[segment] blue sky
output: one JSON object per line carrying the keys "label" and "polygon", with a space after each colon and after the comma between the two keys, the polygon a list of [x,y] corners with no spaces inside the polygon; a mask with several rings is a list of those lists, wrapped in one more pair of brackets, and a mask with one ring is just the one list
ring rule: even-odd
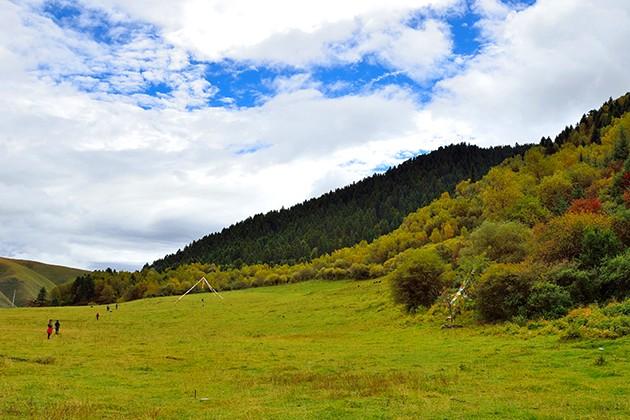
{"label": "blue sky", "polygon": [[[284,63],[256,62],[252,60],[236,60],[228,57],[218,60],[209,60],[196,57],[190,52],[189,61],[190,67],[203,67],[203,78],[216,89],[203,105],[196,104],[192,109],[196,109],[200,106],[217,107],[254,107],[262,104],[275,93],[274,80],[308,73],[311,83],[320,85],[321,91],[328,97],[362,94],[390,85],[399,86],[412,92],[419,103],[429,101],[434,84],[449,72],[438,73],[420,81],[404,69],[400,69],[373,53],[368,53],[351,62],[341,60],[323,63],[313,63],[308,67],[292,65]],[[77,34],[114,51],[122,49],[142,38],[149,38],[159,43],[161,48],[168,50],[174,46],[162,37],[162,31],[153,24],[130,17],[113,17],[111,12],[76,0],[46,0],[32,11],[48,18],[58,27]],[[400,22],[409,28],[420,29],[427,20],[438,18],[442,20],[452,41],[452,53],[446,60],[452,62],[461,57],[474,56],[482,46],[483,42],[478,25],[483,16],[472,4],[464,2],[440,14],[427,9],[411,10]],[[176,88],[169,79],[146,79],[131,89],[127,86],[119,86],[114,79],[117,75],[115,68],[108,72],[106,65],[105,71],[72,71],[55,74],[59,81],[75,83],[78,88],[88,92],[103,89],[95,84],[85,84],[83,78],[89,77],[105,83],[108,93],[123,94],[143,94],[158,98],[168,97]],[[43,77],[48,69],[43,62],[40,71]],[[352,44],[353,39],[344,39],[340,43]],[[144,108],[152,108],[148,104],[141,103]],[[183,68],[182,73],[190,69]]]}
{"label": "blue sky", "polygon": [[630,48],[630,4],[625,0],[551,0],[525,1],[477,0],[382,0],[297,2],[292,0],[177,0],[13,0],[0,2],[0,126],[0,255],[86,267],[137,268],[204,235],[260,212],[289,206],[394,166],[409,158],[447,144],[464,141],[484,146],[530,142],[556,133],[608,98],[624,94],[630,85]]}

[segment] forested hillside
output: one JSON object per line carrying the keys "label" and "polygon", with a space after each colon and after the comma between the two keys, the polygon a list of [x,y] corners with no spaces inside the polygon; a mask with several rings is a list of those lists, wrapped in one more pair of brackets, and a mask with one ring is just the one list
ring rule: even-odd
{"label": "forested hillside", "polygon": [[[182,293],[203,275],[220,290],[272,285],[316,279],[363,279],[384,277],[391,286],[393,299],[412,312],[421,307],[444,306],[459,288],[469,297],[461,310],[473,311],[478,318],[488,321],[561,317],[574,307],[627,299],[630,294],[630,93],[584,116],[575,127],[568,127],[554,140],[543,138],[541,144],[494,167],[480,181],[461,181],[452,193],[445,192],[430,204],[408,215],[397,229],[370,242],[365,241],[321,256],[309,262],[287,265],[252,264],[237,268],[205,263],[191,263],[161,272],[148,267],[136,273],[108,271],[94,272],[56,289],[53,294],[54,302],[62,304],[100,303]],[[604,312],[616,320],[581,319],[581,327],[597,321],[605,336],[630,335],[630,304],[626,303]]]}
{"label": "forested hillside", "polygon": [[405,216],[419,207],[428,203],[445,191],[452,192],[457,182],[466,179],[476,180],[482,176],[493,166],[513,155],[523,153],[528,146],[503,146],[484,149],[473,145],[459,144],[441,148],[428,154],[415,157],[382,174],[377,174],[349,186],[341,188],[287,209],[257,215],[194,242],[177,252],[153,263],[151,267],[160,271],[191,262],[199,262],[238,266],[255,263],[281,264],[306,261],[337,249],[353,245],[362,240],[369,241],[398,227]]}

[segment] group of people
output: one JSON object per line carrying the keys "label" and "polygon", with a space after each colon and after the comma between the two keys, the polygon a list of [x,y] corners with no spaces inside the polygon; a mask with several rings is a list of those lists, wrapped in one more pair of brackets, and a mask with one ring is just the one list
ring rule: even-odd
{"label": "group of people", "polygon": [[[59,334],[60,326],[60,321],[56,320],[54,324],[52,319],[49,319],[47,327],[47,336],[49,340],[52,336],[53,330],[54,327],[55,336]],[[97,311],[96,316],[96,320],[98,321],[100,317],[100,315]],[[108,312],[112,311],[109,305],[108,304],[106,308]],[[117,302],[115,305],[115,309],[117,310],[119,306]]]}
{"label": "group of people", "polygon": [[[109,305],[107,305],[106,308],[107,312],[112,312],[112,311]],[[97,311],[96,316],[96,320],[98,321],[100,317],[100,315]],[[115,304],[115,309],[118,310],[118,303]]]}
{"label": "group of people", "polygon": [[[53,332],[53,326],[52,319],[49,319],[49,321],[47,327],[47,333],[48,339],[50,339]],[[59,334],[60,326],[60,321],[58,320],[55,321],[54,326],[55,335],[57,335]]]}

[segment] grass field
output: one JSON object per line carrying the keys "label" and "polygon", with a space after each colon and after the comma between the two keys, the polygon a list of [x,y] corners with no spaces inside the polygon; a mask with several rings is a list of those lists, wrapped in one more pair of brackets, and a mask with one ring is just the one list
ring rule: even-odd
{"label": "grass field", "polygon": [[[224,293],[225,301],[207,294],[189,295],[177,304],[174,297],[129,302],[108,314],[103,307],[0,309],[0,418],[10,418],[296,418],[627,418],[630,414],[630,339],[564,342],[556,336],[513,336],[496,333],[496,328],[481,327],[447,330],[419,323],[391,305],[384,282],[313,282]],[[48,318],[61,319],[62,335],[47,341],[45,329]],[[99,321],[94,320],[97,310],[103,315]]]}

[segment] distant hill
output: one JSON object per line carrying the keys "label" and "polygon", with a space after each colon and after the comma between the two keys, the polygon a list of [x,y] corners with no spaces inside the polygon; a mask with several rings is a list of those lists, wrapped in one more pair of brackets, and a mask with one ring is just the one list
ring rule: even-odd
{"label": "distant hill", "polygon": [[360,181],[289,208],[256,215],[222,230],[204,237],[189,244],[185,248],[154,262],[151,267],[161,271],[191,262],[213,263],[236,266],[261,262],[273,264],[292,263],[309,260],[337,249],[353,245],[363,240],[370,241],[397,228],[407,214],[427,204],[444,192],[452,192],[458,182],[465,179],[478,180],[491,168],[511,156],[524,153],[530,146],[505,146],[486,148],[465,144],[446,146],[430,153],[412,158],[382,174],[377,174]]}
{"label": "distant hill", "polygon": [[49,293],[56,286],[72,280],[78,276],[86,273],[89,271],[79,269],[41,263],[33,261],[12,259],[0,257],[0,307],[10,307],[14,291],[16,295],[15,302],[17,306],[23,306],[34,299],[42,287],[45,287]]}

